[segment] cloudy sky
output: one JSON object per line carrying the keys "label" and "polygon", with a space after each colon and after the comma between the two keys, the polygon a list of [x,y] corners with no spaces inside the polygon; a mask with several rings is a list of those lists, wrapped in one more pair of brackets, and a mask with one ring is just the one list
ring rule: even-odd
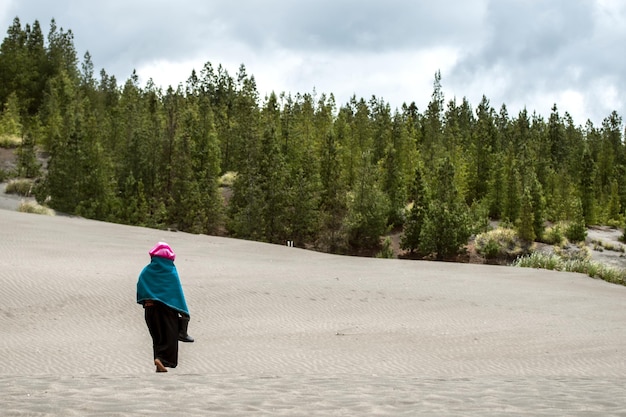
{"label": "cloudy sky", "polygon": [[618,0],[182,0],[117,0],[97,1],[75,0],[1,0],[0,5],[0,25],[4,35],[16,16],[23,26],[38,20],[46,36],[53,18],[59,27],[73,32],[75,45],[80,59],[89,50],[96,70],[104,69],[122,85],[136,69],[143,86],[150,77],[162,87],[184,83],[193,69],[200,70],[207,61],[215,67],[221,64],[234,78],[241,63],[254,76],[261,96],[270,92],[334,94],[340,106],[352,96],[368,99],[373,95],[390,103],[393,109],[414,101],[422,112],[432,96],[434,73],[440,69],[445,100],[467,98],[475,109],[484,94],[497,111],[504,103],[513,117],[523,108],[547,117],[553,104],[557,104],[560,115],[569,112],[577,125],[584,125],[589,118],[597,127],[613,110],[626,117],[626,1]]}

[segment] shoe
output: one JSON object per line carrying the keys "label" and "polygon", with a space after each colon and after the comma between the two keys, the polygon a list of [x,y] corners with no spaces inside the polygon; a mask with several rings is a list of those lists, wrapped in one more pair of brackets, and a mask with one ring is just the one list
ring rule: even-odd
{"label": "shoe", "polygon": [[178,337],[178,340],[182,342],[190,343],[194,342],[194,338],[193,338],[187,334],[184,334],[180,333]]}
{"label": "shoe", "polygon": [[159,360],[158,358],[154,360],[154,364],[156,365],[156,371],[157,373],[162,372],[168,372],[166,368],[163,364],[160,359]]}

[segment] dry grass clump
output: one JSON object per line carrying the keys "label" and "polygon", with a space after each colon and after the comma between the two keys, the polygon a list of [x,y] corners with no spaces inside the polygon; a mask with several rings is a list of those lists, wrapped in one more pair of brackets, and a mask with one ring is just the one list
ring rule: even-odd
{"label": "dry grass clump", "polygon": [[32,196],[34,185],[34,181],[30,179],[15,179],[8,182],[5,189],[5,194],[16,194],[20,196],[27,197]]}
{"label": "dry grass clump", "polygon": [[38,214],[53,216],[56,214],[55,211],[47,207],[41,205],[35,202],[27,201],[21,203],[17,210],[20,212]]}
{"label": "dry grass clump", "polygon": [[604,242],[600,240],[596,240],[594,238],[591,242],[594,248],[594,250],[601,252],[605,250],[613,251],[617,252],[624,253],[626,252],[626,250],[622,244],[616,244],[609,242]]}

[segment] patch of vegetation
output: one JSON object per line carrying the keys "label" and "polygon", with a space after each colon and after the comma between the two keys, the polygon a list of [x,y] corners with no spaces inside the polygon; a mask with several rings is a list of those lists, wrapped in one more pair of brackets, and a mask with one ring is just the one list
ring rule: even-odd
{"label": "patch of vegetation", "polygon": [[545,229],[540,242],[558,246],[562,246],[566,244],[567,240],[565,237],[565,223],[559,222]]}
{"label": "patch of vegetation", "polygon": [[29,179],[16,179],[10,181],[7,185],[5,191],[6,194],[14,194],[25,197],[29,197],[33,195],[34,185],[34,181]]}
{"label": "patch of vegetation", "polygon": [[55,211],[47,207],[41,205],[35,202],[22,202],[17,210],[20,212],[38,214],[52,216],[56,215]]}
{"label": "patch of vegetation", "polygon": [[0,182],[4,182],[5,181],[9,178],[10,178],[10,174],[8,171],[1,168],[0,169]]}
{"label": "patch of vegetation", "polygon": [[566,241],[564,245],[560,246],[554,247],[554,254],[560,258],[566,261],[587,261],[591,260],[591,254],[589,249],[583,242],[573,245]]}
{"label": "patch of vegetation", "polygon": [[218,185],[221,187],[232,187],[236,179],[237,175],[237,173],[232,171],[230,171],[225,173],[219,178]]}
{"label": "patch of vegetation", "polygon": [[500,227],[477,235],[475,241],[476,251],[487,259],[515,259],[530,251],[530,246],[519,238],[518,233],[513,228],[504,228]]}
{"label": "patch of vegetation", "polygon": [[547,254],[536,252],[532,254],[518,258],[512,266],[552,270],[559,271],[581,273],[585,274],[593,278],[601,279],[615,284],[626,285],[626,270],[606,266],[588,259],[565,259],[558,254]]}
{"label": "patch of vegetation", "polygon": [[602,252],[603,250],[607,250],[612,251],[623,253],[626,252],[626,250],[623,245],[619,244],[614,244],[609,242],[605,242],[600,240],[595,240],[595,239],[591,241],[591,242],[594,248],[594,250]]}
{"label": "patch of vegetation", "polygon": [[377,258],[383,258],[390,259],[395,258],[394,250],[393,249],[391,240],[388,236],[383,241],[381,250],[374,256]]}
{"label": "patch of vegetation", "polygon": [[13,149],[17,148],[21,143],[21,139],[19,136],[15,135],[6,134],[2,134],[1,136],[0,134],[0,148]]}
{"label": "patch of vegetation", "polygon": [[574,219],[566,224],[565,231],[565,236],[569,241],[574,242],[582,242],[586,240],[587,234],[587,230],[584,217],[582,215],[580,204],[576,204],[574,210],[576,214],[574,214]]}

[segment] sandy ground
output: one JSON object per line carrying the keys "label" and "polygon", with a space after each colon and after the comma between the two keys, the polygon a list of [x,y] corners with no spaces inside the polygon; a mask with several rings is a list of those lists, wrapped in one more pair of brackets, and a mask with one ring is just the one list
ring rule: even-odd
{"label": "sandy ground", "polygon": [[[344,257],[267,244],[118,225],[61,216],[51,217],[0,210],[0,387],[0,416],[133,416],[142,415],[291,416],[394,416],[405,415],[626,416],[626,288],[577,274],[498,266]],[[180,345],[179,367],[166,374],[154,373],[150,338],[134,295],[138,273],[149,260],[147,252],[159,239],[168,242],[178,254],[176,261],[191,312],[190,333],[197,342]]]}

